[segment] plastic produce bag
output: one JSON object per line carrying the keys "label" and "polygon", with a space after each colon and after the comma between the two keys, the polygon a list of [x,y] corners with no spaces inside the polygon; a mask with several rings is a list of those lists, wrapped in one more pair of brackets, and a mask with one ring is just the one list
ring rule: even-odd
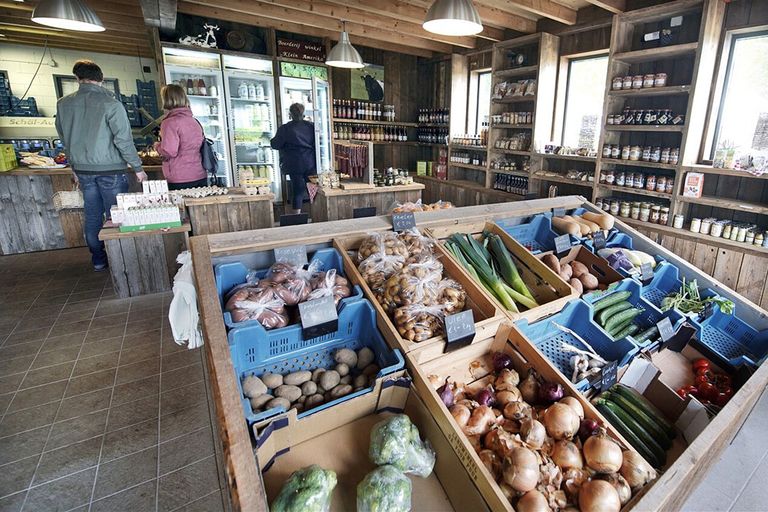
{"label": "plastic produce bag", "polygon": [[440,305],[412,304],[395,309],[393,316],[393,320],[400,335],[405,339],[415,342],[420,342],[442,334],[444,331],[444,324],[445,308]]}
{"label": "plastic produce bag", "polygon": [[316,263],[310,264],[310,269],[304,269],[287,262],[279,261],[272,265],[268,273],[268,278],[274,287],[277,294],[285,301],[286,305],[292,306],[307,300],[312,290],[310,282],[313,274],[319,270],[320,263]]}
{"label": "plastic produce bag", "polygon": [[426,478],[432,473],[436,456],[428,441],[422,441],[418,429],[406,414],[396,414],[376,424],[371,432],[369,451],[369,456],[374,463],[378,465],[390,464],[404,473],[409,473]]}
{"label": "plastic produce bag", "polygon": [[273,288],[268,287],[259,289],[249,289],[247,295],[240,299],[240,292],[231,298],[227,305],[231,313],[234,322],[241,322],[251,320],[257,320],[267,329],[271,329],[285,327],[288,323],[289,319],[285,312],[285,303],[275,292]]}
{"label": "plastic produce bag", "polygon": [[292,473],[283,486],[278,496],[271,505],[271,512],[329,512],[331,503],[331,494],[337,483],[337,478],[335,472],[321,468],[317,465],[311,465]]}
{"label": "plastic produce bag", "polygon": [[405,259],[408,257],[408,252],[405,244],[399,238],[396,232],[390,232],[380,233],[376,232],[368,235],[361,243],[358,249],[358,262],[362,262],[373,255],[380,254],[384,254],[388,256],[399,256]]}
{"label": "plastic produce bag", "polygon": [[370,472],[357,486],[357,512],[407,512],[411,510],[411,504],[412,484],[409,478],[392,465],[383,465]]}
{"label": "plastic produce bag", "polygon": [[436,304],[439,294],[438,285],[442,277],[443,265],[432,256],[420,263],[414,263],[406,266],[398,273],[388,278],[383,287],[377,295],[377,299],[384,308],[390,313],[399,307],[413,304],[432,305]]}
{"label": "plastic produce bag", "polygon": [[463,311],[466,304],[466,299],[467,295],[461,284],[454,280],[449,278],[445,278],[440,281],[438,285],[438,304],[444,307],[444,315],[451,315]]}
{"label": "plastic produce bag", "polygon": [[433,256],[435,240],[422,235],[416,227],[399,234],[399,238],[405,244],[408,255],[405,263],[420,262]]}
{"label": "plastic produce bag", "polygon": [[351,296],[351,288],[348,280],[338,274],[334,268],[326,272],[319,272],[314,274],[310,282],[313,289],[309,296],[308,300],[312,300],[328,296],[332,296],[337,307],[339,302],[343,298]]}

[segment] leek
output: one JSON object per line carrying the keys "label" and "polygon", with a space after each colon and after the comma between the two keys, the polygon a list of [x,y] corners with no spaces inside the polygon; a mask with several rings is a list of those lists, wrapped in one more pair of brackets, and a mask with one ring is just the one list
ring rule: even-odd
{"label": "leek", "polygon": [[[490,241],[490,249],[495,259],[499,266],[499,273],[506,281],[510,286],[534,304],[533,308],[537,305],[534,298],[522,279],[513,261],[511,256],[498,235],[489,233],[488,237]],[[532,306],[525,306],[530,308]]]}

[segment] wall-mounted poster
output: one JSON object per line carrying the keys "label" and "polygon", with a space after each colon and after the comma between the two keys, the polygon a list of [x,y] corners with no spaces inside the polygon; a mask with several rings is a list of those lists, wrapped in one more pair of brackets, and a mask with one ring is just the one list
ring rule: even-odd
{"label": "wall-mounted poster", "polygon": [[384,98],[384,66],[368,64],[363,68],[357,69],[352,69],[350,74],[351,78],[351,98],[374,102],[382,102]]}

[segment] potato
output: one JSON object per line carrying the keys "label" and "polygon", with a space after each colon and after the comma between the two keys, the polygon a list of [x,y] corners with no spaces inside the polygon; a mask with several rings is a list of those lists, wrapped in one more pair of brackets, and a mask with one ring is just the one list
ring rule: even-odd
{"label": "potato", "polygon": [[351,375],[347,375],[340,378],[340,384],[351,384],[352,382],[352,377]]}
{"label": "potato", "polygon": [[242,385],[243,393],[246,397],[251,398],[257,397],[264,394],[268,391],[267,387],[262,380],[254,375],[249,375],[242,380]]}
{"label": "potato", "polygon": [[320,388],[325,391],[329,391],[338,385],[340,381],[340,375],[334,370],[329,370],[320,375],[319,381],[318,383]]}
{"label": "potato", "polygon": [[302,395],[297,401],[296,403],[299,403],[304,404],[308,396],[309,395]]}
{"label": "potato", "polygon": [[587,273],[582,275],[578,278],[584,286],[584,289],[589,291],[594,290],[598,287],[599,283],[597,278],[591,274]]}
{"label": "potato", "polygon": [[579,295],[582,295],[584,291],[582,283],[579,279],[575,278],[571,278],[568,283],[576,290]]}
{"label": "potato", "polygon": [[590,274],[588,269],[583,263],[574,260],[570,263],[572,270],[572,277],[577,278],[585,274]]}
{"label": "potato", "polygon": [[266,393],[252,398],[251,397],[250,402],[251,408],[255,411],[260,409],[267,403],[275,397]]}
{"label": "potato", "polygon": [[280,386],[276,389],[274,391],[275,396],[287,399],[291,402],[296,402],[302,394],[301,389],[297,386],[284,384]]}
{"label": "potato", "polygon": [[566,263],[561,266],[561,269],[559,273],[560,277],[565,281],[569,281],[571,278],[573,274],[573,272],[572,268],[570,264]]}
{"label": "potato", "polygon": [[339,363],[334,368],[337,373],[342,377],[343,377],[349,374],[350,369],[349,365],[348,365],[344,363]]}
{"label": "potato", "polygon": [[364,369],[374,361],[375,357],[374,353],[369,347],[364,347],[357,352],[358,361],[357,359],[357,369]]}
{"label": "potato", "polygon": [[285,398],[281,397],[272,398],[265,406],[263,410],[267,410],[280,407],[287,411],[291,405],[290,401]]}
{"label": "potato", "polygon": [[339,398],[350,394],[353,390],[352,386],[347,384],[339,384],[330,391],[331,399]]}
{"label": "potato", "polygon": [[353,350],[345,348],[335,351],[334,358],[335,362],[340,363],[347,364],[350,368],[356,366],[358,362],[358,354]]}
{"label": "potato", "polygon": [[318,393],[307,397],[304,403],[305,410],[307,410],[317,406],[323,403],[324,399],[323,395]]}
{"label": "potato", "polygon": [[554,254],[546,254],[541,257],[541,262],[550,268],[555,271],[556,275],[560,273],[560,262]]}
{"label": "potato", "polygon": [[323,368],[317,368],[312,372],[312,376],[311,380],[316,383],[319,382],[319,379],[322,374],[327,370]]}
{"label": "potato", "polygon": [[375,364],[370,364],[363,369],[363,374],[371,379],[375,378],[376,375],[380,370],[379,366]]}
{"label": "potato", "polygon": [[368,376],[364,375],[365,374],[361,374],[357,376],[356,376],[353,382],[354,387],[357,388],[363,388],[368,386]]}
{"label": "potato", "polygon": [[285,376],[283,380],[284,384],[290,385],[299,386],[304,383],[311,380],[312,374],[310,371],[297,371],[289,374]]}
{"label": "potato", "polygon": [[301,386],[301,391],[304,396],[309,396],[315,394],[317,391],[317,387],[318,387],[316,383],[312,381],[306,381]]}
{"label": "potato", "polygon": [[304,408],[304,405],[300,403],[296,402],[298,403],[294,403],[290,408],[290,409],[294,409],[299,413],[303,412]]}
{"label": "potato", "polygon": [[269,373],[265,373],[261,378],[265,385],[270,389],[275,389],[283,384],[283,376],[279,374]]}

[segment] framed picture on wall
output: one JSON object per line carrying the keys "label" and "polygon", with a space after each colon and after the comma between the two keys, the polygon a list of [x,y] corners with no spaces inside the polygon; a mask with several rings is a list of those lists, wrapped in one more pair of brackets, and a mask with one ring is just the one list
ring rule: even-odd
{"label": "framed picture on wall", "polygon": [[[78,83],[76,77],[72,75],[53,75],[58,100],[59,99],[78,90]],[[112,92],[115,97],[119,99],[120,97],[120,93],[118,79],[109,78],[105,78],[102,84],[103,87]]]}
{"label": "framed picture on wall", "polygon": [[384,66],[369,64],[365,64],[364,68],[350,70],[351,90],[351,98],[374,102],[382,102],[384,98]]}

